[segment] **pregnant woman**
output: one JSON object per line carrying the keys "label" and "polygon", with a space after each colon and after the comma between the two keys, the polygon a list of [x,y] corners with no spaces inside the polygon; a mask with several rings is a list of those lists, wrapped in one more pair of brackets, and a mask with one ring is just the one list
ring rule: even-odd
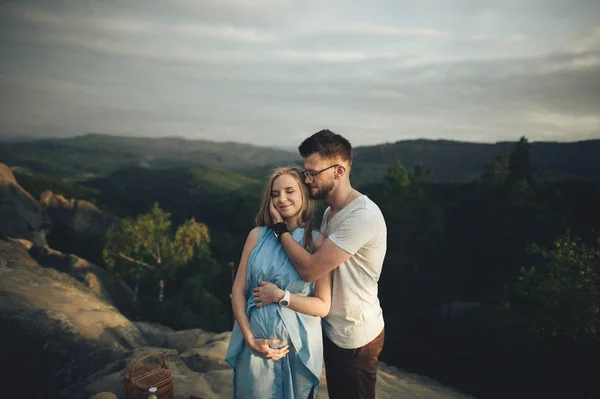
{"label": "pregnant woman", "polygon": [[[278,239],[279,235],[288,232],[308,251],[313,252],[322,243],[322,238],[313,230],[314,220],[313,207],[307,187],[303,183],[302,170],[294,167],[283,167],[275,170],[266,183],[256,219],[257,226],[249,234],[245,244],[232,291],[232,305],[235,322],[226,358],[234,370],[233,385],[234,399],[316,399],[322,367],[322,341],[321,318],[328,314],[331,301],[331,279],[329,274],[314,283],[306,283],[295,270]],[[284,223],[273,225],[269,211],[269,206],[274,206],[283,217]]]}

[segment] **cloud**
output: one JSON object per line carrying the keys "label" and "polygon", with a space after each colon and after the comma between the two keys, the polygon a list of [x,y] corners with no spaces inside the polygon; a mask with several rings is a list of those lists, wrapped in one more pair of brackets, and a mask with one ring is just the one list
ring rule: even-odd
{"label": "cloud", "polygon": [[325,31],[324,34],[336,34],[350,36],[361,36],[385,38],[399,38],[422,39],[438,38],[446,36],[448,33],[436,29],[426,28],[401,28],[390,26],[362,24],[356,24],[344,28],[330,29]]}
{"label": "cloud", "polygon": [[273,34],[255,29],[244,28],[240,28],[224,25],[183,24],[175,26],[173,29],[176,33],[180,33],[185,35],[189,35],[201,38],[232,40],[230,41],[253,43],[273,43],[279,40],[279,38]]}
{"label": "cloud", "polygon": [[[342,2],[338,0],[331,0],[327,2],[316,0],[263,0],[259,1],[247,0],[205,0],[201,1],[191,0],[178,0],[168,4],[173,5],[179,16],[183,13],[189,13],[195,17],[196,21],[209,22],[215,24],[228,24],[243,27],[252,26],[271,27],[282,27],[286,29],[301,25],[310,20],[324,10]],[[164,7],[164,2],[157,1],[160,5]]]}
{"label": "cloud", "polygon": [[590,25],[581,5],[573,5],[577,12],[569,14],[578,23],[560,17],[558,3],[520,5],[511,0],[494,6],[438,3],[428,0],[421,3],[380,0],[375,7],[352,2],[216,0],[190,1],[131,0],[126,2],[75,2],[57,0],[53,5],[0,4],[0,50],[4,60],[0,68],[0,116],[7,131],[41,134],[47,131],[75,134],[87,131],[124,132],[128,134],[206,136],[216,132],[218,139],[236,140],[248,136],[248,140],[268,145],[274,133],[286,132],[278,145],[296,145],[306,134],[327,126],[340,131],[358,145],[415,137],[489,141],[514,139],[523,134],[534,140],[561,137],[566,140],[599,136],[600,58],[597,21]]}
{"label": "cloud", "polygon": [[600,25],[597,25],[575,36],[572,41],[571,48],[573,51],[579,53],[591,51],[600,51]]}
{"label": "cloud", "polygon": [[565,130],[569,131],[597,133],[600,129],[600,116],[584,116],[572,115],[555,112],[534,111],[529,113],[529,116],[532,122],[540,124],[544,126],[545,131],[557,134],[559,137]]}
{"label": "cloud", "polygon": [[549,60],[549,62],[541,66],[540,70],[544,72],[549,72],[549,73],[562,71],[577,70],[589,70],[598,69],[600,66],[600,52],[593,53],[579,54],[569,57],[561,57],[561,59],[555,59]]}
{"label": "cloud", "polygon": [[140,33],[148,33],[152,31],[154,23],[148,20],[133,18],[117,17],[104,14],[94,15],[88,12],[71,10],[67,11],[62,11],[50,10],[44,7],[35,6],[20,4],[3,4],[0,8],[5,14],[40,27],[51,28],[62,30],[76,29],[87,30],[95,30],[106,33],[113,33],[118,34],[127,33],[131,34]]}
{"label": "cloud", "polygon": [[516,33],[518,34],[513,34],[505,36],[489,37],[491,36],[476,36],[471,38],[466,41],[470,43],[485,45],[506,45],[518,43],[522,42],[526,39],[525,35]]}

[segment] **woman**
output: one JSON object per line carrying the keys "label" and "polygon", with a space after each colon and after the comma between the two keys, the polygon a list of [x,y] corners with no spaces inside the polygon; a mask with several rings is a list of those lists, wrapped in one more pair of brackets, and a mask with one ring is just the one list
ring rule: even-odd
{"label": "woman", "polygon": [[[256,220],[257,227],[250,232],[245,244],[232,291],[232,305],[235,322],[226,358],[234,370],[234,399],[257,398],[311,399],[316,398],[322,367],[322,343],[321,318],[329,313],[331,298],[331,281],[329,275],[314,283],[304,282],[289,260],[282,246],[269,228],[272,223],[269,208],[271,204],[280,212],[288,229],[294,238],[309,251],[314,251],[323,240],[312,228],[314,223],[313,207],[308,190],[302,182],[302,171],[294,167],[285,167],[276,169],[265,186]],[[263,287],[260,294],[252,294],[255,287]],[[262,306],[261,299],[271,304]]]}

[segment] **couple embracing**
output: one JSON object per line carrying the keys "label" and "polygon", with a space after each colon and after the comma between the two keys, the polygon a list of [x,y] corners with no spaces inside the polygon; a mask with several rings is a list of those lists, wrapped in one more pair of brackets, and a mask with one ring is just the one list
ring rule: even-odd
{"label": "couple embracing", "polygon": [[[304,161],[304,170],[294,167],[277,168],[266,184],[256,218],[256,227],[249,234],[244,247],[232,292],[232,305],[235,322],[226,358],[234,370],[233,387],[235,399],[316,399],[324,357],[325,362],[328,394],[331,399],[374,398],[378,358],[384,343],[384,321],[378,298],[378,283],[386,250],[386,227],[382,213],[376,204],[351,186],[349,176],[352,163],[352,146],[344,137],[328,130],[322,130],[308,138],[298,147]],[[329,206],[324,213],[319,233],[315,230],[312,199],[325,199]]]}

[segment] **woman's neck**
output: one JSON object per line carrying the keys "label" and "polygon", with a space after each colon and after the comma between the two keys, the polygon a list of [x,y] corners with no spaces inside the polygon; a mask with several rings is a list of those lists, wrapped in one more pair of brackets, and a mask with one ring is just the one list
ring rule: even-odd
{"label": "woman's neck", "polygon": [[295,219],[284,219],[285,224],[289,231],[292,231],[296,229],[299,225],[298,220],[294,218]]}

